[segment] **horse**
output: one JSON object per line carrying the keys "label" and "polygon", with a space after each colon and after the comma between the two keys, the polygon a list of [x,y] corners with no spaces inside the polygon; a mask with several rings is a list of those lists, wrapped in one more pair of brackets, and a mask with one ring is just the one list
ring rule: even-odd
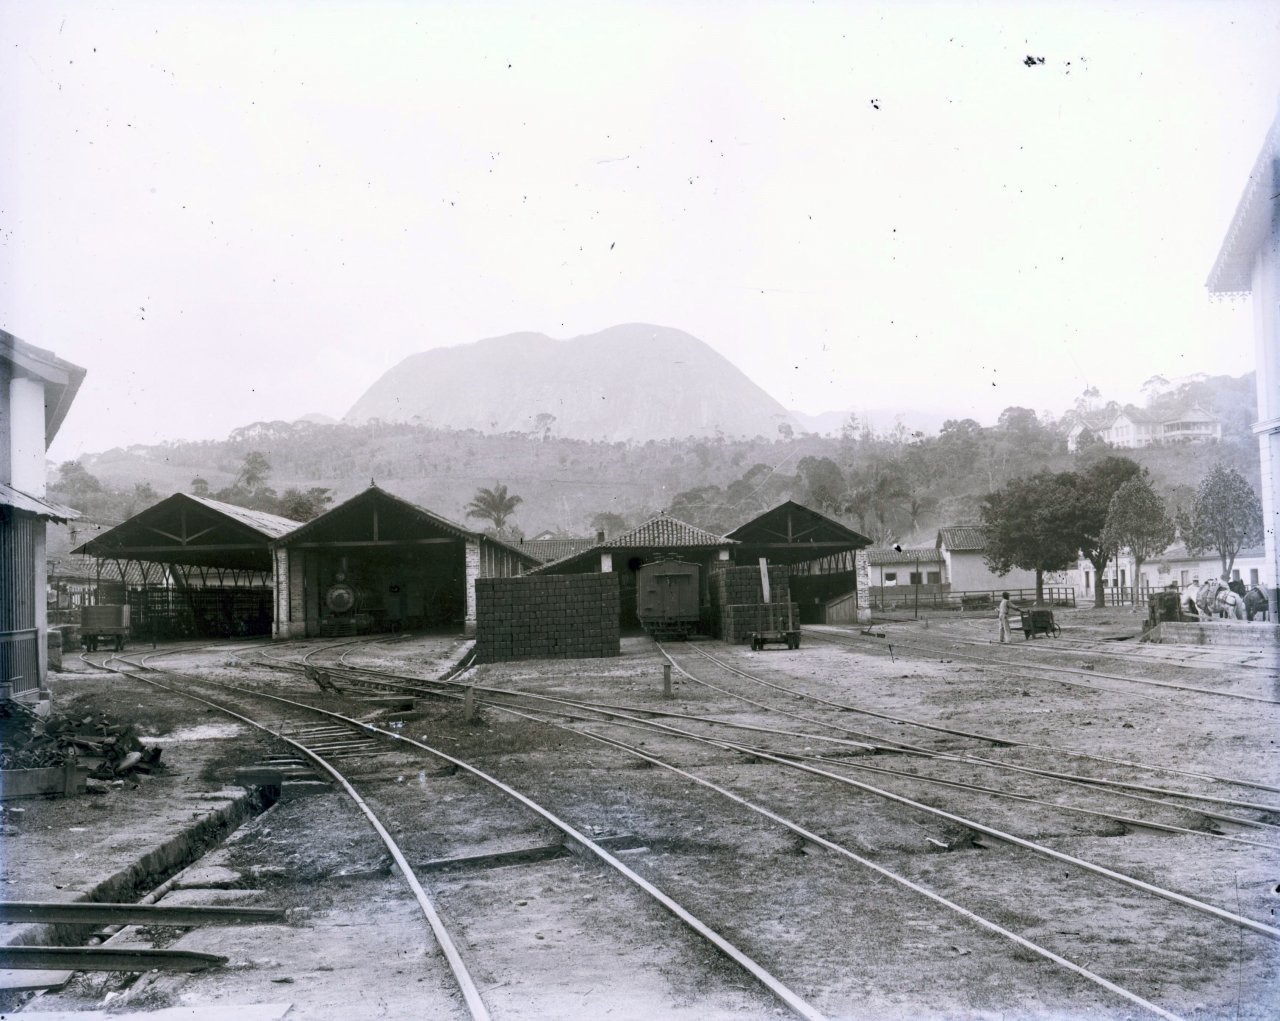
{"label": "horse", "polygon": [[1269,621],[1269,603],[1267,595],[1260,586],[1255,585],[1248,589],[1244,597],[1244,606],[1248,621],[1252,622],[1256,616],[1260,615],[1263,621]]}
{"label": "horse", "polygon": [[1222,588],[1218,592],[1214,607],[1219,617],[1226,619],[1245,620],[1245,603],[1242,597],[1227,588]]}

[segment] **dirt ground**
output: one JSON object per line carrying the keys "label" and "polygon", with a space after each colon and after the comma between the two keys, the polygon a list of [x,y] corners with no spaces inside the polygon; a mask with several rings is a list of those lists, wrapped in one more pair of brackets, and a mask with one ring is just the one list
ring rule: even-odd
{"label": "dirt ground", "polygon": [[[819,848],[719,795],[585,734],[608,735],[668,760],[985,916],[1188,1019],[1270,1018],[1280,989],[1273,941],[856,787],[724,748],[598,722],[549,726],[487,707],[467,721],[456,703],[428,698],[385,723],[509,782],[595,839],[615,840],[625,863],[740,946],[830,1018],[1131,1018],[1147,1013],[844,857]],[[673,700],[662,698],[662,655],[647,638],[625,639],[618,659],[483,665],[463,676],[476,684],[705,718],[657,718],[690,732],[792,756],[859,784],[895,793],[1276,926],[1280,850],[1209,837],[1208,829],[1280,845],[1280,794],[1103,760],[1149,763],[1278,785],[1277,706],[1136,686],[1110,691],[1070,685],[1037,667],[1095,662],[1094,671],[1248,691],[1276,685],[1276,677],[1253,665],[1221,677],[1200,656],[1126,642],[1124,659],[1089,651],[1131,623],[1112,610],[1059,613],[1071,642],[1016,644],[984,662],[962,658],[981,623],[889,624],[900,640],[957,644],[887,655],[887,639],[844,645],[810,639],[797,651],[693,643],[669,649],[683,668],[716,689],[676,675]],[[786,1017],[786,1010],[594,858],[566,855],[515,863],[474,862],[439,868],[441,860],[543,848],[558,840],[551,827],[463,772],[410,748],[345,760],[343,767],[390,828],[425,878],[497,1018]],[[200,862],[232,870],[231,890],[181,890],[189,898],[229,897],[288,909],[285,923],[169,932],[166,945],[224,953],[231,962],[219,971],[138,982],[89,975],[27,1004],[26,1011],[291,1001],[296,1018],[465,1016],[439,952],[383,848],[347,799],[337,791],[274,805]],[[98,858],[118,851],[122,861],[212,798],[226,799],[235,768],[279,749],[203,708],[124,679],[60,676],[56,695],[146,715],[172,771],[105,795],[109,810],[90,808],[90,797],[28,804],[4,844],[9,899],[72,896],[102,870]],[[375,719],[377,710],[323,695],[297,675],[253,665],[225,648],[169,656],[154,665],[296,697]],[[1205,817],[1196,803],[1160,804],[999,768],[1003,764],[1063,771],[1276,806],[1275,813],[1215,806],[1268,827],[1231,826]],[[345,650],[347,663],[438,676],[459,650],[409,638]],[[895,741],[983,760],[962,762],[883,754],[820,739]],[[1104,812],[1093,816],[928,782],[930,776]],[[796,693],[759,688],[696,656],[694,646]],[[788,737],[712,725],[709,718],[808,734]],[[974,736],[919,730],[904,721],[928,722]],[[1138,826],[1145,820],[1194,831],[1175,834]],[[816,705],[795,693],[813,694],[851,708]]]}

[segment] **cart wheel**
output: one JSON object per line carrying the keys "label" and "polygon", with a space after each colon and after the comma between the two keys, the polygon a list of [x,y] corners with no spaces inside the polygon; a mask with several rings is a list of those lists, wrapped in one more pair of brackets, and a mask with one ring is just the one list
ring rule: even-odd
{"label": "cart wheel", "polygon": [[1060,626],[1055,623],[1052,627],[1052,636],[1056,638],[1060,636],[1061,630]]}
{"label": "cart wheel", "polygon": [[799,635],[794,636],[794,643],[793,648],[797,650],[800,648],[801,640]]}
{"label": "cart wheel", "polygon": [[123,636],[117,636],[115,642],[115,651],[118,653],[124,651],[124,640]]}

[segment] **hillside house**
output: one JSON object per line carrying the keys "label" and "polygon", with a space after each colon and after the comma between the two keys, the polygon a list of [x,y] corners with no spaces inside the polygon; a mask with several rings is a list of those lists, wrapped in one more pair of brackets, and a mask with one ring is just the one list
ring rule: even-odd
{"label": "hillside house", "polygon": [[1254,339],[1258,418],[1252,427],[1258,441],[1262,483],[1265,571],[1272,621],[1277,620],[1280,597],[1280,455],[1280,112],[1278,108],[1248,179],[1207,282],[1209,293],[1219,297],[1251,295],[1254,312]]}
{"label": "hillside house", "polygon": [[1068,451],[1078,450],[1080,437],[1087,431],[1096,438],[1118,448],[1135,449],[1161,443],[1207,442],[1222,439],[1222,422],[1217,416],[1196,405],[1157,415],[1129,404],[1117,412],[1087,413],[1074,424],[1067,435]]}
{"label": "hillside house", "polygon": [[46,526],[49,521],[67,521],[77,516],[74,511],[46,501],[46,451],[62,424],[85,375],[85,370],[31,345],[6,332],[0,331],[0,484],[0,699],[37,700],[47,689],[47,587]]}

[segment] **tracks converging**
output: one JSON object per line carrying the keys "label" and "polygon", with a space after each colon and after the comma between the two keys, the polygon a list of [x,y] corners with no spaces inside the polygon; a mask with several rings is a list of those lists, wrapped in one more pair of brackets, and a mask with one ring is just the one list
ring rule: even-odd
{"label": "tracks converging", "polygon": [[[625,879],[753,978],[760,986],[797,1016],[817,1021],[824,1016],[753,958],[682,905],[627,866],[601,844],[541,804],[469,762],[413,738],[334,711],[265,692],[214,681],[175,676],[170,672],[155,671],[146,663],[151,656],[136,657],[139,663],[120,655],[107,657],[102,665],[133,680],[177,694],[224,713],[289,745],[333,779],[357,806],[383,842],[416,899],[449,966],[470,1015],[478,1021],[492,1016],[483,994],[430,896],[385,823],[333,760],[372,752],[372,739],[409,746],[478,779],[557,830],[581,852],[592,856]],[[207,698],[191,689],[193,684],[233,693],[241,700],[267,700],[304,715],[314,714],[334,722],[327,725],[295,726],[286,733],[280,722],[266,723],[223,701]],[[301,659],[303,663],[332,646],[313,650]],[[169,683],[147,675],[156,673],[167,678]]]}
{"label": "tracks converging", "polygon": [[[362,644],[349,642],[254,651],[278,670],[324,672],[344,698],[382,692],[457,702],[573,736],[646,764],[799,840],[805,845],[895,885],[900,896],[917,898],[1157,1017],[1178,1016],[1088,959],[1080,961],[1051,941],[1007,923],[885,860],[875,848],[841,833],[814,805],[827,803],[832,793],[804,801],[808,809],[780,802],[766,776],[794,775],[795,783],[844,792],[915,820],[929,819],[1005,849],[1004,865],[1029,872],[1059,866],[1153,901],[1198,920],[1177,925],[1224,925],[1252,939],[1280,940],[1280,929],[1192,894],[1055,847],[983,819],[983,811],[940,806],[943,798],[965,798],[1018,806],[1027,813],[1023,826],[1048,818],[1076,818],[1088,825],[1218,843],[1225,848],[1280,850],[1280,800],[1267,797],[1280,789],[1261,779],[1232,777],[1053,746],[880,710],[847,696],[809,690],[802,678],[780,677],[727,650],[712,654],[696,643],[660,650],[687,684],[721,708],[713,714],[655,702],[603,701],[482,684],[473,669],[448,681],[356,666]],[[609,853],[574,826],[465,759],[348,714],[224,683],[219,698],[266,699],[296,715],[320,714],[329,722],[290,723],[289,737],[298,750],[323,759],[368,754],[372,745],[393,741],[444,762],[503,792],[560,830],[564,838],[608,863]],[[821,1016],[819,1010],[766,967],[709,928],[703,933],[674,900],[657,901],[763,983],[778,1000],[800,1016]],[[190,689],[215,682],[170,677],[168,689],[215,704]],[[690,766],[682,749],[704,749],[715,758],[706,764]],[[1022,753],[1058,757],[1052,764],[1019,762],[1012,757]],[[1009,784],[1019,776],[1044,789],[1022,792]],[[619,862],[621,873],[644,890],[642,875]],[[948,770],[990,773],[984,780]],[[166,684],[134,670],[137,680]],[[735,928],[732,912],[717,924]]]}

